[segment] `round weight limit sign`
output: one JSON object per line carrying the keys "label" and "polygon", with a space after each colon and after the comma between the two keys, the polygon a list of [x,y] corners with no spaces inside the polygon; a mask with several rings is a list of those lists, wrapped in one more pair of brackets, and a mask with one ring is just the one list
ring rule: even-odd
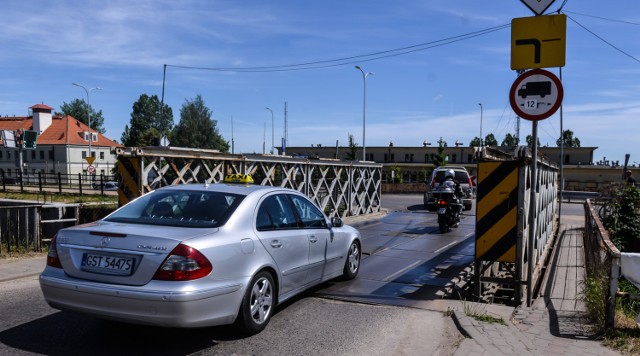
{"label": "round weight limit sign", "polygon": [[562,102],[563,96],[563,89],[560,80],[552,73],[548,71],[540,69],[535,69],[526,72],[518,77],[514,82],[510,90],[509,96],[511,107],[517,115],[525,119],[535,121],[545,119],[553,115],[559,108]]}

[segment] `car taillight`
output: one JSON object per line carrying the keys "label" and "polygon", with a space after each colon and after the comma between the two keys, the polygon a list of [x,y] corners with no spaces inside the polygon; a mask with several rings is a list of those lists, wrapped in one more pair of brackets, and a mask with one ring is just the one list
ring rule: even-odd
{"label": "car taillight", "polygon": [[59,257],[57,251],[57,245],[56,247],[57,239],[57,233],[51,240],[47,256],[47,266],[55,267],[58,268],[62,268]]}
{"label": "car taillight", "polygon": [[176,281],[186,281],[193,280],[207,276],[212,270],[212,265],[204,255],[194,248],[181,244],[176,246],[165,260],[163,264],[154,275],[153,279],[157,280]]}

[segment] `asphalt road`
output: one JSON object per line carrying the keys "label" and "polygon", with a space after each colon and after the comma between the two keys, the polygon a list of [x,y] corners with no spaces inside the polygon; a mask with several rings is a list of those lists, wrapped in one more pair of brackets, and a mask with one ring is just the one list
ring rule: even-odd
{"label": "asphalt road", "polygon": [[[260,334],[248,337],[234,332],[227,327],[216,327],[196,329],[176,329],[131,325],[101,320],[78,314],[57,311],[44,303],[36,276],[1,282],[0,290],[0,354],[21,355],[178,355],[450,355],[462,338],[451,318],[444,313],[427,308],[400,306],[405,298],[397,298],[395,287],[404,289],[403,284],[389,279],[403,280],[407,277],[395,271],[376,267],[375,261],[384,261],[384,254],[393,253],[395,248],[405,251],[401,244],[406,238],[387,237],[391,244],[382,239],[389,230],[382,228],[396,223],[370,225],[366,228],[369,250],[381,251],[380,260],[367,256],[360,276],[356,281],[326,283],[280,306],[267,328]],[[421,208],[421,197],[414,195],[383,196],[383,208],[397,212],[403,230],[414,224],[427,224],[430,218]],[[343,294],[347,291],[357,294],[368,293],[366,288],[371,285],[386,285],[374,290],[370,301]],[[441,240],[434,234],[432,239],[427,237],[431,249],[437,249]],[[343,295],[339,298],[334,297],[336,293]],[[380,294],[390,293],[387,297]]]}

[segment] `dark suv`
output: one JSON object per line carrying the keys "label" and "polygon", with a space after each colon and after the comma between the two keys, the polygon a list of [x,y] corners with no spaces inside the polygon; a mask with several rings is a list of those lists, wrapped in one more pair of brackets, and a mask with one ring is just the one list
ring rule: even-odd
{"label": "dark suv", "polygon": [[445,179],[445,172],[450,169],[454,171],[455,175],[454,180],[459,183],[463,193],[463,204],[465,210],[470,210],[472,206],[472,200],[475,198],[474,193],[473,184],[470,176],[465,168],[460,166],[440,166],[433,170],[430,180],[426,182],[427,188],[424,197],[424,204],[429,211],[435,211],[436,207],[434,198],[432,194],[433,188],[440,185]]}

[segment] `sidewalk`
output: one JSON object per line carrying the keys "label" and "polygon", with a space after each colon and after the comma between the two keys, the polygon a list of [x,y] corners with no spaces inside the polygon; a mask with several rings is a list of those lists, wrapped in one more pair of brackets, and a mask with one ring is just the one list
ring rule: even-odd
{"label": "sidewalk", "polygon": [[10,258],[0,258],[0,282],[27,277],[39,275],[44,269],[46,265],[46,253],[41,253],[30,257]]}
{"label": "sidewalk", "polygon": [[506,325],[478,321],[459,311],[454,312],[457,321],[466,337],[453,355],[611,355],[621,354],[605,347],[597,340],[593,339],[584,304],[580,299],[581,285],[585,275],[584,255],[582,233],[584,226],[584,217],[575,215],[566,216],[562,215],[560,234],[541,288],[540,295],[530,307],[520,306],[515,309],[511,320],[506,320]]}

